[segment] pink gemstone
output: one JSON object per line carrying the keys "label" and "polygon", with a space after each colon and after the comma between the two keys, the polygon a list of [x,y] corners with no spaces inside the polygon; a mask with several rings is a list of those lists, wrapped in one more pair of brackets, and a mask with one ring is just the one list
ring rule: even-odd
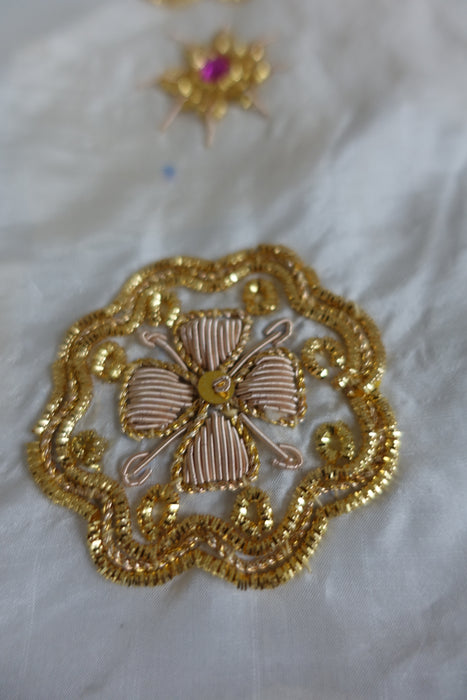
{"label": "pink gemstone", "polygon": [[205,82],[216,82],[230,71],[230,62],[228,58],[221,55],[219,55],[214,58],[207,61],[200,71],[200,77]]}

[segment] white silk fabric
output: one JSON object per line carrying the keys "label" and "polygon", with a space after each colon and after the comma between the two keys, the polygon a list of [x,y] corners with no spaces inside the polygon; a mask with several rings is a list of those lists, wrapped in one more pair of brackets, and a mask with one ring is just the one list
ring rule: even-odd
{"label": "white silk fabric", "polygon": [[[466,302],[467,176],[467,5],[459,0],[258,0],[232,5],[206,0],[176,11],[135,1],[5,0],[0,35],[1,252],[0,263],[1,355],[2,383],[0,465],[1,590],[0,607],[0,697],[10,700],[191,698],[195,700],[463,700],[467,695],[467,477],[465,424],[467,384]],[[389,490],[368,506],[332,521],[307,571],[273,591],[243,591],[196,569],[156,589],[123,588],[98,575],[86,550],[86,525],[79,516],[50,502],[34,483],[25,464],[25,445],[51,390],[50,366],[65,331],[77,318],[108,303],[131,273],[157,259],[182,254],[213,258],[263,242],[287,243],[316,271],[323,285],[356,302],[377,321],[387,350],[387,369],[381,389],[396,411],[402,433],[400,468]],[[233,108],[217,130],[213,149],[204,148],[202,124],[192,115],[180,116],[166,135],[157,128],[171,107],[169,98],[143,84],[183,59],[178,41],[206,41],[223,25],[246,39],[271,39],[267,50],[276,71],[259,92],[270,119]],[[333,417],[326,404],[310,397],[311,410]]]}

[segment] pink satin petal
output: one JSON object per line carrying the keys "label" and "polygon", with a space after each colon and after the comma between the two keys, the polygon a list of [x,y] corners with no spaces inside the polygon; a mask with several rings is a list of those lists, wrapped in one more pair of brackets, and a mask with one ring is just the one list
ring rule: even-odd
{"label": "pink satin petal", "polygon": [[251,412],[271,421],[283,421],[289,424],[294,424],[298,420],[302,402],[296,366],[291,354],[286,351],[282,352],[274,351],[257,356],[252,367],[245,376],[238,384],[236,392],[236,397],[242,406]]}
{"label": "pink satin petal", "polygon": [[246,446],[238,431],[227,418],[215,410],[207,418],[189,445],[185,453],[182,472],[185,485],[192,488],[209,488],[233,486],[239,482],[248,473],[250,466],[250,460]]}

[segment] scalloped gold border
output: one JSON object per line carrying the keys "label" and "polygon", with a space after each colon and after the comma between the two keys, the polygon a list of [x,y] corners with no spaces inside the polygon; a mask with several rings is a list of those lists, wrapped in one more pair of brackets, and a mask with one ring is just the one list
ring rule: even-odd
{"label": "scalloped gold border", "polygon": [[[384,353],[378,331],[370,318],[353,303],[331,293],[320,286],[314,272],[289,250],[281,246],[262,245],[255,249],[241,251],[213,262],[187,257],[169,258],[147,267],[132,276],[109,306],[86,316],[69,328],[53,368],[53,393],[34,431],[38,437],[28,445],[28,460],[33,477],[45,493],[55,502],[77,511],[88,521],[88,542],[91,555],[99,571],[109,579],[125,584],[146,585],[161,584],[195,565],[240,587],[269,588],[287,581],[307,563],[325,530],[329,518],[363,505],[382,491],[395,471],[398,452],[398,433],[392,411],[378,389],[384,368]],[[330,382],[347,400],[359,423],[361,435],[360,449],[353,459],[344,464],[327,462],[305,474],[293,494],[286,513],[280,522],[268,527],[246,528],[234,518],[229,522],[211,515],[194,515],[179,521],[166,515],[151,528],[147,518],[158,498],[168,499],[168,507],[177,509],[172,495],[162,487],[153,487],[138,510],[143,532],[152,533],[149,541],[143,545],[133,538],[128,501],[123,487],[100,471],[90,472],[80,466],[69,444],[74,428],[92,402],[93,386],[90,358],[97,345],[108,339],[131,334],[145,321],[153,295],[181,286],[205,293],[221,292],[257,273],[273,277],[281,286],[292,308],[299,314],[326,326],[339,336],[340,343],[328,338],[326,348],[317,343],[303,351],[302,362],[313,375]],[[327,369],[320,370],[315,355],[323,348],[335,375],[330,379]],[[248,503],[248,487],[241,497]],[[325,505],[319,498],[326,494]]]}

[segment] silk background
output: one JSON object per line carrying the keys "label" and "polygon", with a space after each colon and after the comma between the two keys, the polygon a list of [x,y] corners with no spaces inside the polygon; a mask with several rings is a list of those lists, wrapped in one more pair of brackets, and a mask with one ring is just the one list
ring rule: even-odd
{"label": "silk background", "polygon": [[[0,697],[9,700],[81,698],[166,698],[275,700],[424,699],[460,700],[467,696],[466,441],[465,437],[466,379],[467,81],[467,4],[459,0],[254,0],[238,7],[206,1],[177,12],[132,0],[106,1],[72,0],[3,0],[0,35],[1,253],[0,263],[2,370],[0,489],[1,567]],[[25,466],[25,445],[50,391],[50,365],[65,330],[78,317],[109,302],[130,273],[158,258],[181,253],[212,258],[262,242],[281,242],[295,249],[330,289],[360,303],[380,326],[389,358],[382,389],[396,411],[403,434],[399,472],[390,489],[370,506],[333,521],[307,571],[277,590],[241,592],[201,571],[192,571],[159,589],[127,589],[107,582],[97,574],[86,551],[84,522],[76,515],[50,503],[34,484]],[[233,109],[219,128],[214,149],[204,149],[201,124],[183,115],[165,136],[157,128],[170,106],[166,96],[139,86],[180,59],[180,48],[171,37],[203,41],[224,24],[246,38],[275,37],[268,51],[278,70],[260,92],[272,116],[268,121]]]}

